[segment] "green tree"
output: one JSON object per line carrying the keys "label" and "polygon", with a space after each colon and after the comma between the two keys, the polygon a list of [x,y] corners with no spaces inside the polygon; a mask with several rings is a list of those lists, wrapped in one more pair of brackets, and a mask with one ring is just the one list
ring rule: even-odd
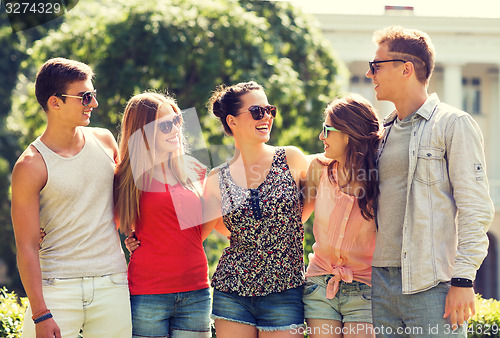
{"label": "green tree", "polygon": [[153,0],[134,0],[118,4],[109,0],[102,2],[87,0],[84,6],[77,6],[65,16],[65,21],[58,30],[52,31],[29,51],[29,58],[22,64],[28,92],[19,98],[19,107],[29,119],[26,143],[39,133],[44,119],[34,99],[32,80],[38,66],[50,57],[60,56],[78,59],[91,65],[95,69],[100,108],[93,114],[93,124],[110,128],[116,134],[120,116],[128,97],[146,89],[167,89],[177,97],[182,108],[195,107],[202,121],[206,137],[210,144],[221,144],[225,142],[219,127],[215,128],[214,119],[207,117],[205,104],[212,90],[219,84],[231,84],[252,79],[264,85],[272,102],[280,108],[272,138],[273,144],[294,144],[310,152],[318,151],[317,135],[324,107],[336,94],[335,79],[338,72],[338,65],[327,43],[322,37],[310,18],[300,13],[289,4],[277,2],[209,0],[204,2],[175,0],[158,2]]}
{"label": "green tree", "polygon": [[[215,118],[207,114],[205,104],[216,85],[254,80],[264,85],[270,102],[279,108],[270,143],[277,145],[295,145],[307,152],[317,152],[321,149],[317,138],[322,120],[322,111],[338,91],[335,82],[340,66],[327,42],[322,38],[311,17],[304,15],[289,4],[280,2],[215,0],[200,1],[192,0],[172,0],[159,2],[154,0],[132,0],[125,2],[88,0],[66,14],[60,27],[51,31],[26,51],[28,56],[21,64],[22,73],[18,78],[18,85],[24,89],[15,99],[14,124],[25,136],[20,141],[24,146],[41,133],[44,123],[44,115],[35,100],[33,82],[38,66],[51,57],[73,58],[91,65],[96,73],[95,85],[99,94],[99,109],[93,111],[92,125],[106,127],[117,135],[120,118],[126,102],[131,96],[148,89],[166,90],[175,95],[181,108],[195,107],[210,151],[216,146],[231,143],[230,138],[225,137]],[[217,248],[221,245],[207,242],[207,248]]]}

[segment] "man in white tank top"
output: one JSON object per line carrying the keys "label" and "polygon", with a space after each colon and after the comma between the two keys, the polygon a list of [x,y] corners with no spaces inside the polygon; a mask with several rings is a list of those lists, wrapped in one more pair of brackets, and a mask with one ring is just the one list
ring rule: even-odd
{"label": "man in white tank top", "polygon": [[[23,327],[23,337],[77,337],[81,330],[84,337],[131,337],[131,317],[125,260],[113,216],[113,173],[118,151],[114,137],[108,130],[88,127],[92,111],[98,104],[92,82],[93,72],[86,64],[71,60],[56,58],[47,61],[39,70],[36,81],[36,97],[47,115],[47,126],[43,134],[28,147],[19,158],[12,172],[12,220],[15,234],[20,276],[29,300],[29,304]],[[40,243],[40,228],[46,233]]]}

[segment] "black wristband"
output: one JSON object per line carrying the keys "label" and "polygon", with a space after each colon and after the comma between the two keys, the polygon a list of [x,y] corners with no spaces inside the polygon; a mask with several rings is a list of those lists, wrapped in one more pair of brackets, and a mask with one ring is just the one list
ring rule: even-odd
{"label": "black wristband", "polygon": [[468,288],[471,287],[473,287],[473,281],[469,279],[463,278],[452,278],[451,281],[451,286]]}
{"label": "black wristband", "polygon": [[34,320],[34,323],[37,324],[41,322],[51,318],[53,317],[51,313],[49,313],[51,312],[47,313],[39,317]]}

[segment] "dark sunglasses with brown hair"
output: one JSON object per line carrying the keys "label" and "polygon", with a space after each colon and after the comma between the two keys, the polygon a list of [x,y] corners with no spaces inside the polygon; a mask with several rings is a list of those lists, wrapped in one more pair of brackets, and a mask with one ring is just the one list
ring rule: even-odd
{"label": "dark sunglasses with brown hair", "polygon": [[248,108],[248,110],[251,114],[253,119],[256,120],[260,120],[264,117],[265,113],[269,114],[272,118],[275,118],[277,113],[277,109],[276,107],[272,105],[264,106],[253,105]]}

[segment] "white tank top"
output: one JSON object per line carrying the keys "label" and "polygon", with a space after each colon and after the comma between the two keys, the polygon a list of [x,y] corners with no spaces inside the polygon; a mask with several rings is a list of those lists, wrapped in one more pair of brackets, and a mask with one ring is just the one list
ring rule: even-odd
{"label": "white tank top", "polygon": [[42,156],[45,162],[48,176],[46,184],[40,193],[40,224],[46,235],[42,242],[39,253],[42,278],[72,278],[94,276],[101,276],[114,273],[126,272],[126,263],[113,217],[113,179],[115,164],[113,158],[106,152],[90,130],[82,127],[85,139],[84,148],[76,155],[69,158],[62,157],[52,151],[38,138],[32,144]]}

